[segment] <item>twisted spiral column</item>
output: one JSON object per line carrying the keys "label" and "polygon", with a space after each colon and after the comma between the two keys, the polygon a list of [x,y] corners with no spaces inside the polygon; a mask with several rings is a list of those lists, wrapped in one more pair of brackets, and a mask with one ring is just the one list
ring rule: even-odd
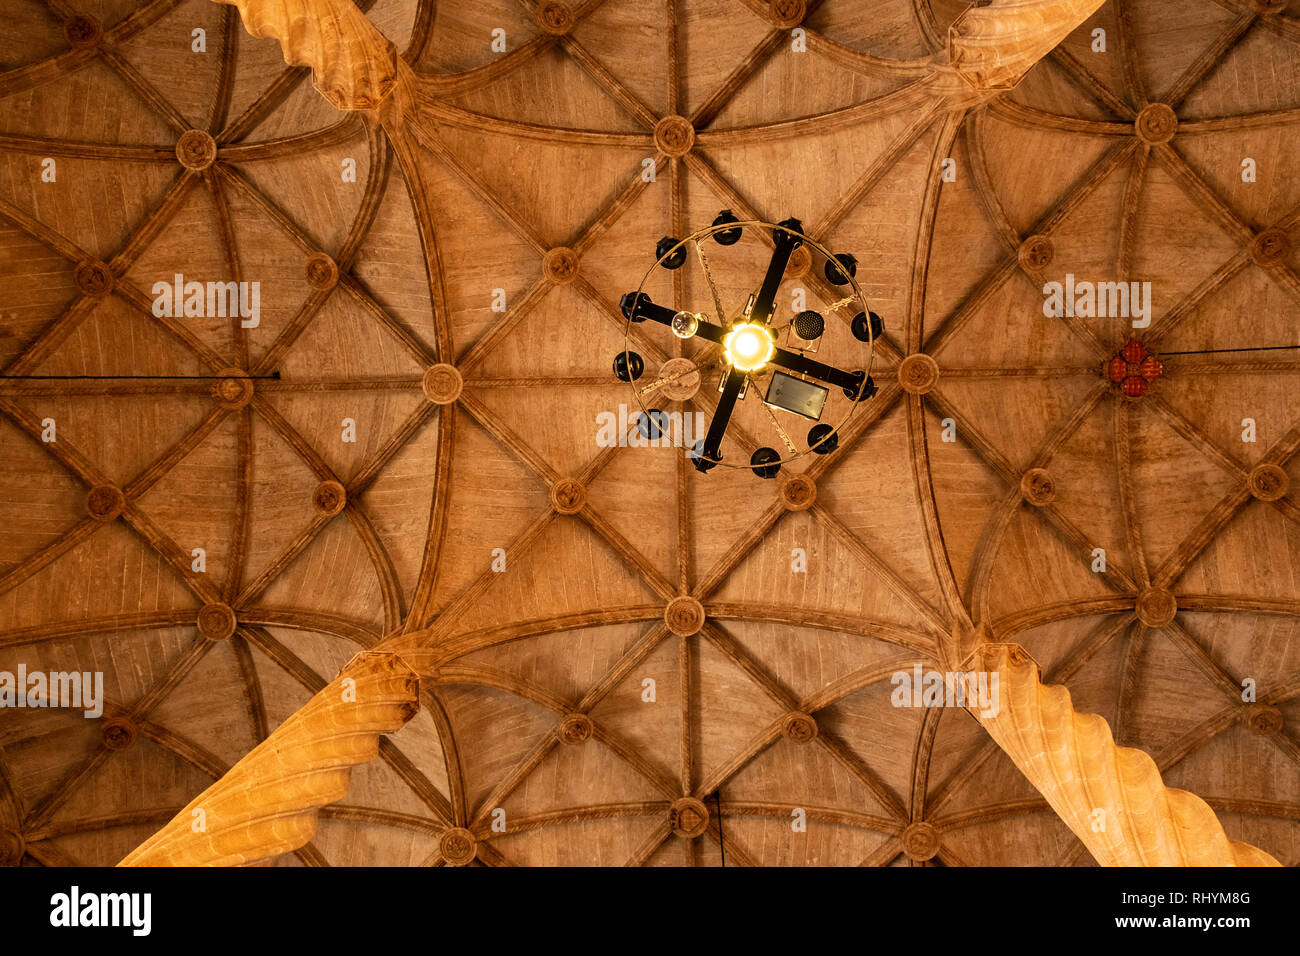
{"label": "twisted spiral column", "polygon": [[999,686],[996,714],[982,717],[977,709],[970,710],[1102,866],[1281,866],[1276,859],[1254,846],[1229,840],[1212,809],[1194,793],[1165,787],[1156,764],[1146,752],[1116,745],[1107,722],[1098,715],[1075,712],[1066,687],[1041,683],[1037,665],[1018,644],[982,643],[968,659],[967,668],[998,674]]}
{"label": "twisted spiral column", "polygon": [[120,862],[118,866],[227,866],[251,863],[297,849],[309,841],[315,832],[318,808],[341,799],[347,792],[352,768],[373,760],[378,754],[379,736],[399,729],[418,712],[419,677],[397,653],[364,652],[352,660],[335,679],[161,829]]}
{"label": "twisted spiral column", "polygon": [[948,62],[970,86],[978,90],[999,90],[1013,88],[1032,67],[1102,6],[1105,0],[995,0],[987,5],[969,7],[950,27],[947,48]]}
{"label": "twisted spiral column", "polygon": [[214,0],[237,8],[248,33],[255,37],[274,37],[280,42],[286,64],[311,67],[313,74],[313,85],[332,105],[341,110],[368,110],[377,108],[398,83],[398,60],[396,48],[350,0]]}

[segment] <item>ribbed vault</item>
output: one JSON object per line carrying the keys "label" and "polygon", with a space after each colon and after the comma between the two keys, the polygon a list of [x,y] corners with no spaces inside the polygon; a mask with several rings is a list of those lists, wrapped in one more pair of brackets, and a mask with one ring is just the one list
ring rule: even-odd
{"label": "ribbed vault", "polygon": [[[27,1],[0,39],[0,309],[7,376],[218,376],[210,380],[5,379],[0,385],[8,528],[0,549],[0,668],[105,670],[111,724],[38,710],[6,712],[0,725],[0,827],[20,836],[24,862],[115,864],[260,742],[362,650],[388,639],[425,668],[420,713],[354,773],[346,798],[323,808],[314,840],[277,863],[718,863],[959,864],[1085,864],[1087,850],[968,712],[890,706],[892,673],[957,665],[967,649],[949,635],[973,624],[1021,646],[1122,744],[1149,752],[1167,783],[1204,797],[1230,836],[1294,864],[1300,786],[1297,509],[1286,489],[1300,444],[1294,353],[1172,353],[1294,343],[1300,192],[1289,172],[1300,134],[1299,5],[1110,0],[1010,91],[964,99],[931,78],[963,3],[716,0],[374,4],[367,17],[402,52],[398,78],[332,95],[339,79],[285,66],[276,40],[248,38],[235,8],[197,0],[77,8]],[[608,372],[623,335],[617,297],[637,285],[660,236],[688,234],[724,208],[760,219],[798,215],[821,242],[859,257],[859,277],[889,332],[877,349],[879,392],[832,455],[793,466],[817,487],[811,506],[790,508],[775,483],[720,469],[700,477],[674,449],[597,448],[595,416],[633,398]],[[1045,318],[1042,283],[1066,275],[1151,281],[1154,321],[1141,335],[1166,366],[1153,391],[1127,401],[1102,373],[1132,332],[1127,319]],[[150,288],[174,275],[264,282],[261,323],[152,316]],[[690,349],[647,336],[639,345],[651,368]],[[709,292],[680,276],[655,294],[698,303]],[[388,96],[379,112],[336,110],[367,90]],[[786,280],[824,302],[839,296],[812,274]],[[207,30],[207,54],[190,51],[193,28]],[[712,411],[707,390],[677,409]],[[40,181],[42,158],[57,160],[57,182]],[[343,418],[357,423],[357,443],[339,441]]]}

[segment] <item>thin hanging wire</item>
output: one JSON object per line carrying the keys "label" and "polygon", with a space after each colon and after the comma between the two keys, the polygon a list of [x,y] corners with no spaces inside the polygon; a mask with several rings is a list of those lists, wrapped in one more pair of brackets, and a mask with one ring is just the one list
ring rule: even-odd
{"label": "thin hanging wire", "polygon": [[725,843],[723,834],[721,804],[720,795],[720,788],[715,794],[715,801],[718,819],[719,844],[722,861],[722,867],[725,868]]}
{"label": "thin hanging wire", "polygon": [[719,293],[711,273],[707,260],[700,242],[695,239],[694,244],[697,256],[701,264],[714,301],[719,325],[726,326],[725,310],[722,305]]}
{"label": "thin hanging wire", "polygon": [[799,454],[797,446],[776,417],[770,405],[764,402],[763,407],[767,413],[772,423],[790,452],[795,455]]}

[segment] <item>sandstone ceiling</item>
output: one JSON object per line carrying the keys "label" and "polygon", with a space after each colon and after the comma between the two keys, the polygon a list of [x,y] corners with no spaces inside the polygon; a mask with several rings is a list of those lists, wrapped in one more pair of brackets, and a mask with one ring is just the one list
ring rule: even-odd
{"label": "sandstone ceiling", "polygon": [[[361,6],[422,80],[409,136],[329,104],[272,39],[251,39],[234,8],[200,0],[5,0],[0,33],[0,509],[0,668],[104,671],[108,704],[101,722],[47,709],[0,713],[0,854],[29,865],[116,864],[300,708],[356,654],[397,633],[468,650],[423,679],[420,712],[355,773],[345,799],[324,808],[314,838],[276,865],[444,864],[448,830],[470,830],[479,864],[557,864],[1089,864],[1086,848],[966,710],[891,707],[891,673],[950,664],[949,634],[963,621],[1022,645],[1080,709],[1105,716],[1118,742],[1151,753],[1167,782],[1206,799],[1230,837],[1299,863],[1300,513],[1286,485],[1300,477],[1300,356],[1207,351],[1297,344],[1300,105],[1300,3],[1109,1],[1014,89],[972,110],[949,110],[917,84],[964,2],[835,0],[807,5],[804,53],[761,0],[591,0],[573,9],[503,0]],[[745,471],[694,472],[677,449],[597,447],[596,416],[634,399],[609,369],[624,340],[618,297],[639,284],[659,238],[707,226],[721,208],[770,222],[797,215],[820,242],[858,257],[858,280],[888,329],[873,358],[880,393],[862,407],[835,453],[786,466],[816,482],[812,505]],[[1165,369],[1148,394],[1127,400],[1102,371],[1131,335],[1128,319],[1044,317],[1042,283],[1065,277],[1150,281],[1153,320],[1143,337]],[[154,316],[151,288],[175,276],[262,283],[260,320]],[[667,810],[684,796],[704,802],[710,825],[694,839],[673,835]],[[707,617],[695,630],[664,610],[680,594],[698,599]],[[658,291],[701,309],[707,289],[683,276]],[[826,283],[792,275],[781,289],[830,301]],[[688,117],[694,137],[654,135],[662,117]],[[668,338],[645,338],[648,368],[675,355]],[[712,410],[704,394],[673,407]]]}

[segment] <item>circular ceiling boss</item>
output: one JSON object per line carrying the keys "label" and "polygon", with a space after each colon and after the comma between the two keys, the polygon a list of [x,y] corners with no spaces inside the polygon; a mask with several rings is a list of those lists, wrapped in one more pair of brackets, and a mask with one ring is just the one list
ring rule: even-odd
{"label": "circular ceiling boss", "polygon": [[[626,322],[624,348],[613,357],[614,376],[631,386],[640,411],[634,424],[646,443],[679,445],[701,474],[718,465],[750,469],[761,478],[775,478],[783,465],[809,453],[829,454],[836,450],[839,433],[861,403],[879,392],[870,375],[875,339],[883,334],[883,320],[872,311],[856,279],[857,261],[851,254],[835,254],[805,234],[800,220],[791,218],[779,223],[739,219],[726,209],[710,225],[682,239],[663,237],[656,246],[656,258],[636,290],[623,295],[620,306]],[[662,365],[658,377],[645,376],[647,360],[633,348],[635,327],[649,322],[664,326],[681,341],[685,354]],[[702,282],[684,284],[701,300],[676,309],[656,303],[645,290],[657,270],[676,271],[690,264],[698,268]],[[690,407],[670,413],[663,407],[688,392],[715,396],[712,416],[704,434],[694,434]],[[731,252],[745,238],[768,239],[772,250],[764,272],[753,269],[752,245]],[[780,288],[787,278],[801,284],[783,298]],[[807,305],[819,297],[826,301],[816,309]]]}

